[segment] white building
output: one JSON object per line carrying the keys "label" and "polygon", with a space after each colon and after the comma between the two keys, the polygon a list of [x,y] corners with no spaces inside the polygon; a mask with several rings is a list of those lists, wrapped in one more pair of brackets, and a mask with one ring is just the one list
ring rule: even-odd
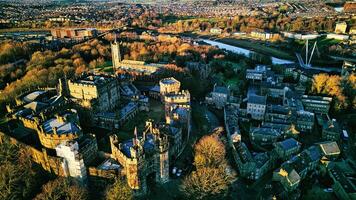
{"label": "white building", "polygon": [[247,69],[246,72],[246,79],[253,80],[257,80],[261,81],[265,75],[267,71],[267,70],[266,66],[261,65],[257,65],[255,69]]}
{"label": "white building", "polygon": [[329,39],[344,40],[348,40],[349,38],[349,36],[347,35],[338,34],[330,33],[331,34],[327,34],[327,38]]}
{"label": "white building", "polygon": [[265,119],[264,118],[265,113],[266,109],[266,96],[250,95],[248,96],[247,109],[247,114],[250,114],[252,119],[261,120]]}
{"label": "white building", "polygon": [[85,185],[87,181],[87,170],[85,166],[83,157],[82,156],[79,152],[79,147],[78,142],[74,141],[68,141],[57,146],[56,149],[56,153],[58,157],[62,157],[63,159],[63,170],[66,176],[69,176],[74,178],[78,180],[81,184]]}
{"label": "white building", "polygon": [[210,31],[211,34],[221,34],[222,33],[222,29],[220,28],[211,28]]}

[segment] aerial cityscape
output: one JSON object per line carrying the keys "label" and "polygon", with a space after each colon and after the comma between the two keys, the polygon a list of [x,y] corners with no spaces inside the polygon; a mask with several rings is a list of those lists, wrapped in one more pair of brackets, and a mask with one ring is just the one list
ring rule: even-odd
{"label": "aerial cityscape", "polygon": [[0,200],[128,200],[132,199],[153,200],[179,200],[183,199],[216,200],[230,199],[245,200],[356,200],[356,1],[333,0],[62,0],[0,0]]}

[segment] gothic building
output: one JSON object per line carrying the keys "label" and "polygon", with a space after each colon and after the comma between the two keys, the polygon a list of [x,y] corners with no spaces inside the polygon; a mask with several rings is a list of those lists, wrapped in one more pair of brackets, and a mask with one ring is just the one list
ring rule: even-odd
{"label": "gothic building", "polygon": [[168,136],[159,132],[152,132],[152,122],[148,121],[146,125],[150,128],[148,130],[144,131],[141,136],[138,136],[137,129],[134,132],[135,136],[134,138],[120,143],[116,135],[110,136],[111,149],[112,153],[112,158],[118,161],[123,166],[129,187],[135,190],[136,193],[143,194],[147,192],[147,177],[153,174],[157,183],[166,183],[169,179],[169,145]]}

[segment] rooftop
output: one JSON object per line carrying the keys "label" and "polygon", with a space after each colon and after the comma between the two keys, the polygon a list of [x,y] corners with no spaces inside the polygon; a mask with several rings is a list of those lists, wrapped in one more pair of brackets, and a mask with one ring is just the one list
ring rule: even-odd
{"label": "rooftop", "polygon": [[[154,140],[154,136],[152,134],[148,134],[146,137],[146,139],[144,141],[143,148],[144,152],[149,152],[153,150],[154,150],[155,144]],[[122,143],[122,151],[126,156],[130,158],[132,157],[130,148],[133,147],[134,147],[133,140],[134,139],[130,139]],[[140,137],[137,139],[141,141],[144,138]]]}
{"label": "rooftop", "polygon": [[257,104],[266,105],[266,98],[267,100],[266,96],[250,95],[248,97],[248,103]]}
{"label": "rooftop", "polygon": [[31,93],[26,95],[26,96],[23,97],[23,100],[28,103],[34,101],[41,95],[47,92],[48,91],[38,90],[40,91],[35,91]]}
{"label": "rooftop", "polygon": [[284,150],[288,150],[294,148],[295,148],[301,145],[298,141],[293,138],[288,138],[290,139],[287,139],[283,141],[277,143],[277,145],[281,147]]}
{"label": "rooftop", "polygon": [[271,128],[261,127],[257,128],[253,128],[251,131],[251,135],[257,135],[255,134],[264,135],[268,135],[278,137],[282,134],[281,133],[275,129]]}
{"label": "rooftop", "polygon": [[74,122],[68,121],[65,119],[71,114],[69,113],[65,113],[63,116],[55,118],[52,118],[44,122],[42,127],[44,132],[49,134],[53,134],[54,133],[54,129],[56,129],[56,134],[61,135],[59,134],[64,134],[77,133],[81,132],[81,127],[80,129],[79,125]]}
{"label": "rooftop", "polygon": [[335,142],[322,142],[324,143],[320,143],[319,146],[322,151],[324,154],[325,155],[338,155],[340,154],[340,150],[338,144]]}
{"label": "rooftop", "polygon": [[45,104],[47,103],[44,103],[35,101],[30,103],[29,103],[24,106],[24,108],[30,109],[35,112],[38,112],[49,105]]}
{"label": "rooftop", "polygon": [[110,158],[108,159],[107,159],[97,167],[100,169],[105,170],[116,170],[121,169],[121,165],[117,163],[114,159]]}
{"label": "rooftop", "polygon": [[220,86],[216,86],[215,88],[214,86],[214,91],[213,92],[217,93],[228,94],[228,89],[226,87]]}
{"label": "rooftop", "polygon": [[83,74],[83,75],[76,79],[72,80],[72,82],[88,85],[93,85],[98,86],[104,84],[113,80],[114,80],[114,77],[108,76],[97,75],[93,74],[87,75],[88,74]]}
{"label": "rooftop", "polygon": [[325,102],[326,102],[330,103],[332,100],[332,98],[330,97],[317,96],[303,95],[302,98],[302,100],[307,101],[320,101],[320,103]]}
{"label": "rooftop", "polygon": [[165,78],[159,81],[163,84],[168,84],[166,85],[181,83],[179,81],[172,77],[168,77],[170,78]]}

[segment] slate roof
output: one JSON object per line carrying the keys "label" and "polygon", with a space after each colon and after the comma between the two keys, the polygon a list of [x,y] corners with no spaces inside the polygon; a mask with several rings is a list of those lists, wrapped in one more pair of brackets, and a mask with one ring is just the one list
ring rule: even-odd
{"label": "slate roof", "polygon": [[267,100],[266,96],[250,95],[248,97],[248,103],[259,104],[266,105],[266,98]]}
{"label": "slate roof", "polygon": [[273,136],[278,137],[282,134],[281,133],[275,129],[271,128],[268,128],[262,127],[260,128],[256,128],[252,129],[251,134],[252,135],[269,135]]}
{"label": "slate roof", "polygon": [[311,160],[312,161],[316,161],[320,159],[321,157],[321,153],[318,147],[314,146],[309,147],[306,151],[306,152]]}
{"label": "slate roof", "polygon": [[78,125],[74,123],[70,122],[62,122],[55,118],[54,118],[47,120],[43,125],[43,130],[47,133],[52,134],[53,132],[53,128],[57,128],[57,134],[63,134],[76,133],[80,132],[80,129]]}
{"label": "slate roof", "polygon": [[214,88],[214,92],[217,93],[228,94],[228,89],[225,87],[221,86],[217,86]]}
{"label": "slate roof", "polygon": [[23,100],[28,103],[34,101],[41,95],[45,93],[46,93],[46,91],[40,90],[39,91],[35,91],[23,97]]}
{"label": "slate roof", "polygon": [[45,103],[35,101],[30,103],[29,103],[24,106],[24,108],[30,109],[36,112],[38,112],[44,108],[47,107],[47,104]]}
{"label": "slate roof", "polygon": [[294,185],[298,183],[298,181],[299,183],[301,178],[298,173],[293,169],[294,170],[291,170],[288,174],[288,178],[287,178],[289,183],[291,184],[289,185]]}
{"label": "slate roof", "polygon": [[300,143],[296,140],[293,138],[289,138],[283,141],[279,142],[278,141],[278,145],[284,150],[287,150],[298,147],[299,145],[300,147]]}
{"label": "slate roof", "polygon": [[162,83],[165,84],[173,84],[178,83],[180,82],[175,79],[176,78],[171,77],[170,78],[166,78],[161,80]]}
{"label": "slate roof", "polygon": [[323,142],[325,143],[320,143],[319,146],[324,155],[336,155],[340,154],[340,150],[338,144],[335,142]]}
{"label": "slate roof", "polygon": [[111,158],[110,158],[108,159],[107,159],[97,167],[100,169],[105,170],[116,170],[121,169],[121,165],[118,162]]}
{"label": "slate roof", "polygon": [[[146,138],[143,145],[144,152],[148,152],[153,150],[155,146],[155,144],[154,139],[152,134],[148,134],[146,137]],[[130,148],[133,147],[133,139],[130,139],[122,143],[122,151],[127,157],[131,158],[131,153]],[[138,139],[140,140],[143,138],[141,137]]]}

